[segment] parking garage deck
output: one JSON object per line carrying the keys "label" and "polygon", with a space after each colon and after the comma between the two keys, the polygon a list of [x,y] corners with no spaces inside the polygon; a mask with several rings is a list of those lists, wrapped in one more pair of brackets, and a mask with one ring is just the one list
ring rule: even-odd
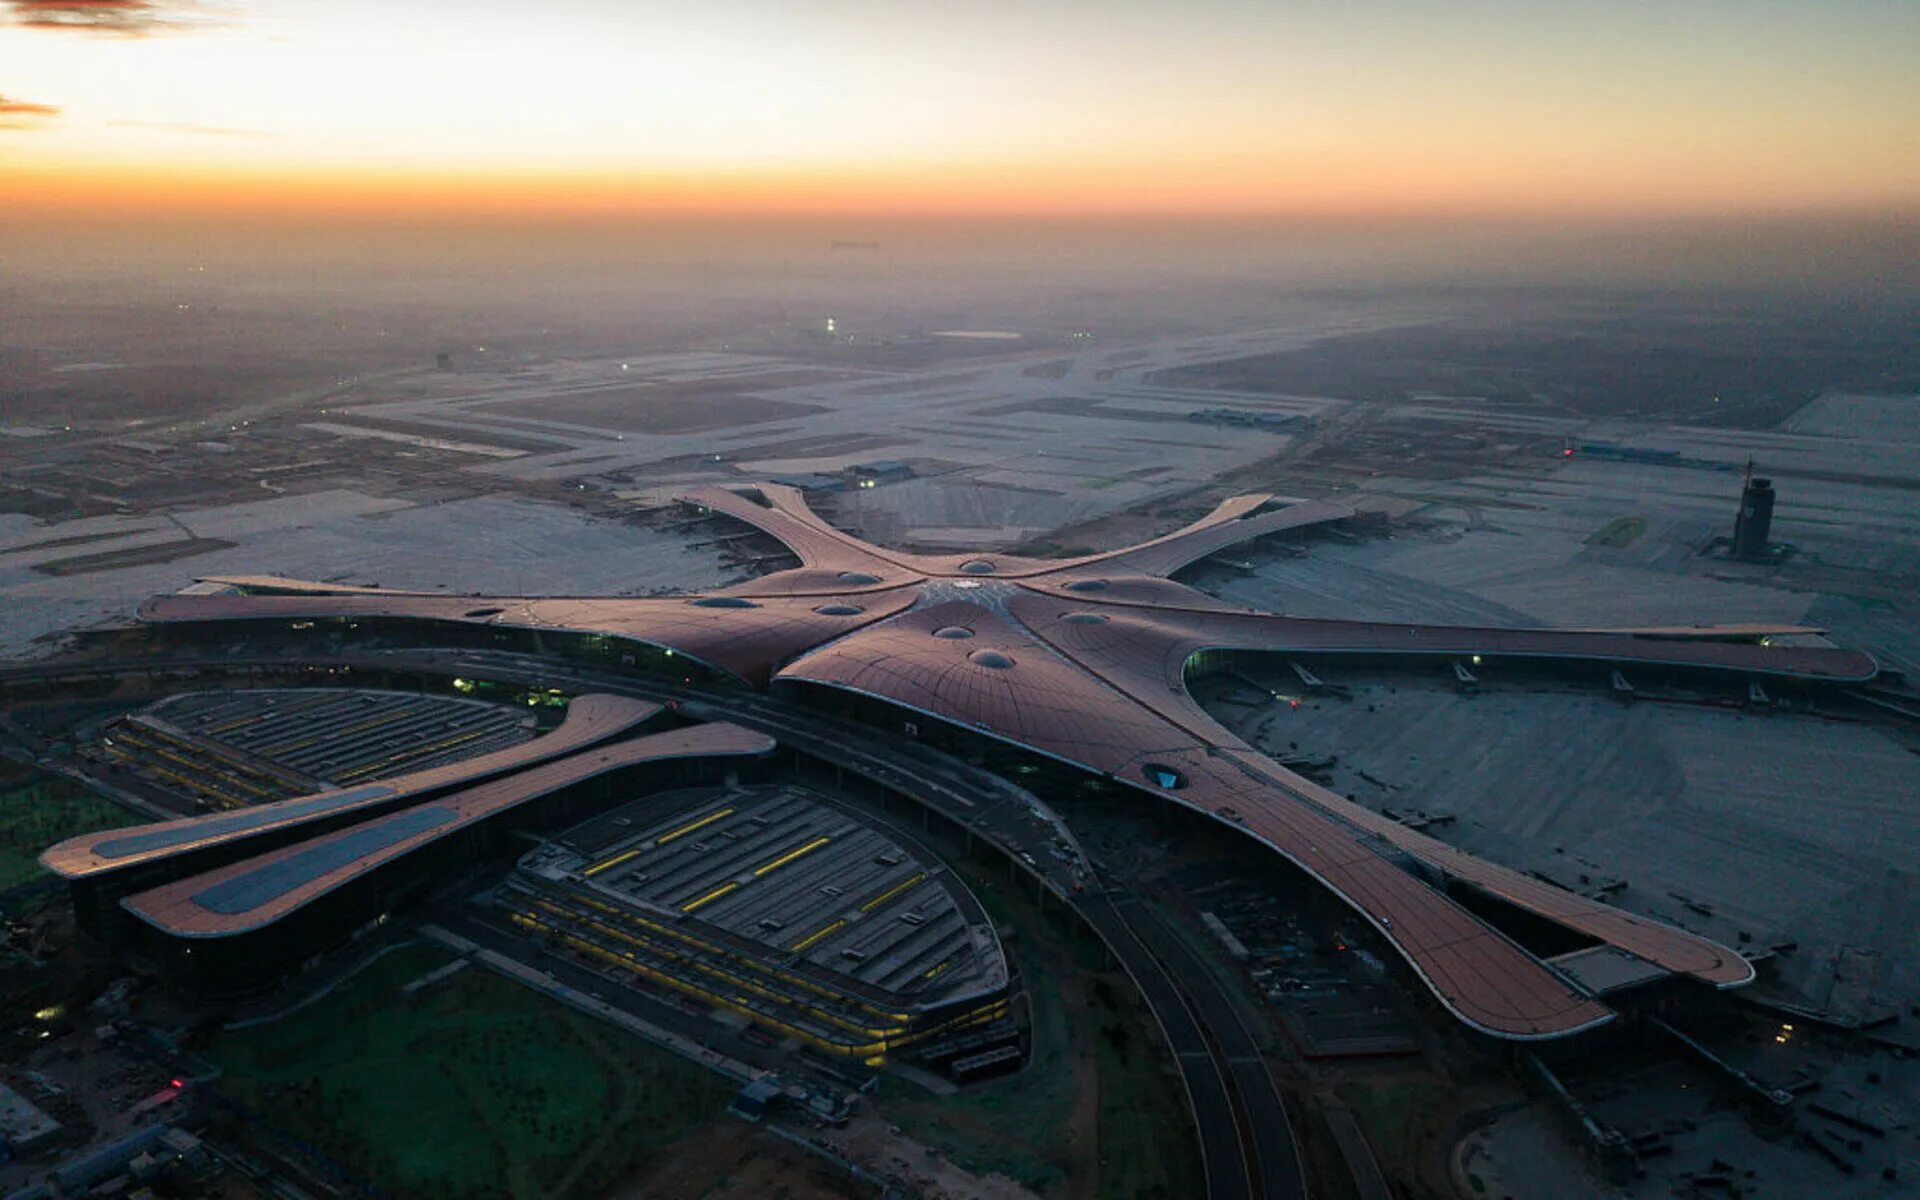
{"label": "parking garage deck", "polygon": [[677,793],[635,802],[577,827],[526,855],[499,899],[518,924],[667,985],[838,1053],[880,1053],[937,1032],[1003,1016],[1009,972],[990,922],[974,897],[938,863],[883,830],[819,796],[788,785]]}
{"label": "parking garage deck", "polygon": [[308,689],[192,693],[159,701],[143,714],[145,721],[161,723],[181,736],[282,768],[319,784],[340,786],[438,766],[515,745],[534,736],[533,718],[525,711],[476,701],[411,693],[362,690]]}

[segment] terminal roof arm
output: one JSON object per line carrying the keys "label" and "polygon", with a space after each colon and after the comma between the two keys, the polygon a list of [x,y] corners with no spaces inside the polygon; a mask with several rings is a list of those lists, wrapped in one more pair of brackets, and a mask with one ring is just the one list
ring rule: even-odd
{"label": "terminal roof arm", "polygon": [[[1612,1012],[1389,856],[1390,846],[1337,815],[1288,794],[1131,694],[1133,688],[1159,686],[1157,672],[1143,678],[1103,678],[1082,667],[1071,650],[1046,644],[984,606],[956,601],[930,606],[842,640],[785,668],[779,677],[870,695],[1071,762],[1232,824],[1300,865],[1375,926],[1451,1010],[1490,1034],[1523,1039],[1559,1036],[1611,1020]],[[1221,729],[1221,743],[1240,745]]]}
{"label": "terminal roof arm", "polygon": [[1226,499],[1207,515],[1181,529],[1136,546],[1128,547],[1063,564],[1077,573],[1121,572],[1166,578],[1195,561],[1225,548],[1277,532],[1345,519],[1354,515],[1354,509],[1335,501],[1301,501],[1261,513],[1262,507],[1276,498],[1265,494],[1247,494]]}
{"label": "terminal roof arm", "polygon": [[806,569],[857,572],[884,577],[901,571],[900,559],[833,527],[813,511],[798,488],[763,482],[754,488],[768,503],[763,505],[736,491],[720,486],[699,487],[678,495],[679,501],[705,508],[754,527],[785,546]]}
{"label": "terminal roof arm", "polygon": [[[1418,944],[1420,925],[1404,933],[1412,895],[1426,920],[1437,921],[1452,901],[1393,861],[1396,851],[1449,878],[1461,881],[1583,934],[1616,945],[1671,971],[1690,974],[1718,987],[1736,986],[1752,980],[1752,968],[1741,955],[1709,939],[1635,915],[1472,856],[1346,799],[1274,763],[1214,720],[1184,688],[1184,664],[1202,644],[1193,634],[1116,608],[1103,622],[1053,616],[1058,602],[1034,595],[1015,602],[1014,612],[1039,637],[1114,690],[1136,701],[1179,732],[1112,773],[1129,783],[1233,820],[1319,877],[1379,926],[1384,915],[1393,926],[1382,931],[1414,962],[1434,946]],[[1382,863],[1422,887],[1423,893],[1407,893],[1403,879],[1379,873]],[[1401,912],[1369,909],[1365,897],[1377,892],[1380,905],[1394,904]],[[1523,970],[1504,955],[1505,974]],[[1422,973],[1439,989],[1442,984],[1422,965]]]}
{"label": "terminal roof arm", "polygon": [[1872,657],[1859,651],[1817,646],[1765,645],[1762,632],[1753,626],[1622,630],[1525,629],[1309,619],[1246,613],[1168,613],[1165,623],[1182,628],[1196,648],[1373,656],[1411,655],[1587,661],[1621,667],[1687,668],[1851,684],[1872,679],[1878,668]]}
{"label": "terminal roof arm", "polygon": [[870,592],[760,598],[693,596],[631,598],[485,597],[360,591],[258,595],[182,594],[158,596],[141,605],[140,618],[153,624],[258,620],[302,621],[336,619],[426,621],[567,634],[601,634],[668,650],[756,685],[764,684],[777,665],[820,643],[903,609],[913,602],[912,591],[900,588]]}

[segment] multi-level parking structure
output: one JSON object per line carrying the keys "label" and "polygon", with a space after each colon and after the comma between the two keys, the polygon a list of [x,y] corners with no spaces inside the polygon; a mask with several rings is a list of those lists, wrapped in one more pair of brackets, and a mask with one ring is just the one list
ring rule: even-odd
{"label": "multi-level parking structure", "polygon": [[932,1038],[1005,1020],[1009,971],[991,923],[971,893],[940,864],[865,818],[798,787],[769,785],[649,799],[598,817],[524,856],[497,898],[516,924],[673,991],[734,1013],[823,1053],[877,1061]]}
{"label": "multi-level parking structure", "polygon": [[458,698],[365,690],[305,689],[301,690],[247,690],[191,694],[169,698],[149,707],[141,717],[198,746],[228,751],[296,773],[317,785],[345,786],[365,780],[426,769],[511,746],[533,735],[532,715],[525,710]]}

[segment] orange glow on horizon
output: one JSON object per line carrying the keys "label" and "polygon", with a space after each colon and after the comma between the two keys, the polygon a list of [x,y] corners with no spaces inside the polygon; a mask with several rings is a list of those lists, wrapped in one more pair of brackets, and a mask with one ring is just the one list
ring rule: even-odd
{"label": "orange glow on horizon", "polygon": [[1432,164],[1408,164],[1396,174],[1324,173],[1309,179],[1193,166],[1173,170],[1090,163],[1080,167],[950,165],[907,173],[860,167],[683,172],[306,170],[231,167],[18,169],[0,188],[0,200],[15,219],[227,215],[303,217],[409,215],[566,217],[675,216],[755,217],[857,215],[890,217],[1103,216],[1290,217],[1549,216],[1680,216],[1849,211],[1920,214],[1920,205],[1897,185],[1842,198],[1823,191],[1754,187],[1729,197],[1539,172],[1488,190]]}
{"label": "orange glow on horizon", "polygon": [[1895,12],[1864,0],[1786,0],[1757,14],[1730,0],[1679,0],[1660,18],[1578,0],[1550,7],[1495,0],[1468,13],[1432,0],[1400,0],[1392,14],[1317,2],[1270,7],[1115,0],[1111,4],[900,6],[855,0],[804,8],[752,0],[694,10],[559,0],[544,10],[477,0],[452,20],[440,5],[255,0],[230,10],[157,0],[137,6],[154,37],[50,30],[0,18],[0,201],[16,217],[341,214],[706,215],[1672,215],[1920,210],[1920,157],[1911,152],[1920,88],[1904,49],[1920,40],[1920,8]]}

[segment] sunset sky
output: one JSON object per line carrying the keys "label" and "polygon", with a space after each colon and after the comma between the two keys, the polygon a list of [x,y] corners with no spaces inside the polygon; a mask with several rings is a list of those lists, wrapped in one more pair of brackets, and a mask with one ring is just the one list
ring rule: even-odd
{"label": "sunset sky", "polygon": [[1920,5],[1909,0],[1401,0],[1191,0],[1187,3],[960,0],[544,0],[539,4],[408,0],[0,1],[0,200],[13,212],[373,210],[978,213],[1640,213],[1920,209]]}

